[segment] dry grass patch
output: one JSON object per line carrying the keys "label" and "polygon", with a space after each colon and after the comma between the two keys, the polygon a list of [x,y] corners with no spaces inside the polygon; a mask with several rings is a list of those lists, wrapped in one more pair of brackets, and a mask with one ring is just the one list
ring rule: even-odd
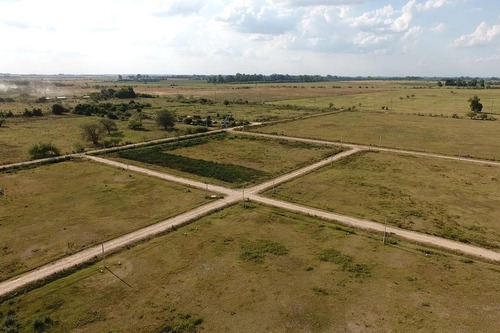
{"label": "dry grass patch", "polygon": [[329,166],[284,184],[265,194],[279,199],[287,200],[339,213],[384,223],[386,214],[388,223],[402,228],[420,231],[463,242],[494,248],[500,247],[500,228],[498,224],[500,213],[500,168],[461,162],[386,153],[364,152],[340,160]]}
{"label": "dry grass patch", "polygon": [[468,119],[461,119],[422,117],[417,116],[359,112],[344,112],[336,114],[284,123],[258,128],[258,132],[281,134],[291,136],[356,143],[368,145],[381,145],[385,147],[423,151],[452,155],[470,156],[480,158],[500,160],[500,121],[475,121]]}
{"label": "dry grass patch", "polygon": [[205,192],[170,183],[141,175],[88,162],[78,162],[74,161],[48,165],[9,174],[0,172],[0,187],[5,193],[0,198],[0,281],[63,256],[141,228],[196,207],[205,202]]}
{"label": "dry grass patch", "polygon": [[[108,272],[100,274],[101,262],[1,304],[0,310],[4,315],[11,310],[24,331],[32,330],[36,319],[50,316],[52,332],[83,331],[124,331],[157,332],[167,327],[192,327],[192,331],[207,332],[260,332],[265,331],[318,332],[373,331],[494,331],[500,323],[497,315],[500,290],[496,283],[500,273],[498,266],[479,262],[465,263],[461,257],[429,250],[424,254],[419,247],[400,241],[397,246],[383,246],[380,237],[360,232],[348,233],[334,224],[271,208],[257,206],[244,210],[237,205],[170,233],[109,257],[106,261],[111,270],[133,287],[128,287]],[[242,244],[264,242],[273,249],[285,247],[288,251],[281,255],[266,255],[258,262],[241,259]],[[348,258],[348,266],[369,263],[370,274],[360,276],[344,268],[344,261],[329,260],[333,257]]]}

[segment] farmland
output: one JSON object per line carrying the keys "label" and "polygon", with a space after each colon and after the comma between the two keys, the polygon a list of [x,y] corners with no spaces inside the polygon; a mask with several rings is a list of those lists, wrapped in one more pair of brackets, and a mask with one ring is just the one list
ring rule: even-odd
{"label": "farmland", "polygon": [[320,118],[312,118],[277,124],[256,129],[259,132],[318,139],[348,143],[346,142],[419,151],[431,152],[456,156],[469,156],[477,158],[500,160],[500,121],[473,121],[469,119],[458,119],[409,115],[402,115],[360,112],[345,112],[326,116]]}
{"label": "farmland", "polygon": [[[0,255],[0,280],[4,279],[39,266],[50,261],[167,218],[198,206],[205,202],[205,192],[174,184],[170,184],[144,176],[113,169],[92,163],[75,161],[54,164],[12,173],[0,173],[0,186],[4,191],[0,207]],[[171,201],[168,205],[162,204],[166,201]]]}
{"label": "farmland", "polygon": [[[499,113],[500,91],[495,82],[485,88],[438,87],[435,80],[393,81],[388,80],[299,83],[267,83],[215,84],[197,79],[170,79],[157,82],[117,81],[115,77],[35,78],[8,81],[10,90],[0,92],[0,164],[29,160],[28,149],[36,143],[53,143],[62,153],[82,152],[62,162],[5,169],[0,174],[0,332],[14,327],[19,331],[81,332],[85,331],[206,332],[232,331],[337,332],[354,331],[493,331],[498,327],[499,267],[500,230],[497,226],[500,202],[498,162],[467,160],[463,157],[500,161]],[[84,138],[81,125],[113,120],[117,128],[107,132],[101,125],[98,143]],[[468,98],[479,95],[487,120],[470,120]],[[175,125],[167,130],[155,122],[156,113],[166,109],[175,113]],[[169,142],[151,143],[140,147],[121,145],[170,137]],[[121,99],[111,92],[134,89],[137,97]],[[51,114],[53,103],[64,105],[64,115]],[[49,270],[67,259],[69,271]],[[7,291],[10,282],[22,280],[16,292]],[[49,263],[38,278],[28,281],[25,276],[36,276],[39,267]],[[416,156],[413,151],[438,153],[444,156]],[[295,141],[292,137],[319,139],[330,142]],[[126,240],[108,250],[108,245],[125,235]],[[383,152],[376,147],[392,147],[401,151]],[[259,136],[255,132],[278,134],[274,138]],[[212,132],[241,124],[237,130]],[[44,115],[27,115],[39,107]],[[221,196],[210,196],[218,184]],[[91,151],[115,146],[113,150]],[[138,129],[130,124],[139,121]]]}
{"label": "farmland", "polygon": [[498,183],[500,172],[499,168],[495,167],[418,157],[368,151],[337,161],[332,165],[287,183],[266,192],[268,196],[286,201],[290,201],[351,216],[355,216],[383,223],[387,216],[387,223],[403,228],[415,230],[486,247],[500,248],[500,231],[498,221],[500,202],[500,194]]}
{"label": "farmland", "polygon": [[119,152],[115,155],[122,161],[131,160],[148,163],[150,165],[163,167],[160,170],[176,173],[180,171],[181,175],[197,179],[235,187],[247,184],[259,182],[293,170],[327,157],[342,150],[337,147],[329,147],[322,145],[296,143],[280,140],[258,138],[242,135],[227,134],[223,133],[201,139],[194,139],[152,147],[135,149]]}
{"label": "farmland", "polygon": [[411,330],[437,331],[465,329],[471,331],[495,329],[499,323],[497,318],[499,290],[495,283],[500,273],[497,266],[427,249],[395,239],[392,246],[383,246],[380,238],[372,234],[345,229],[335,224],[265,207],[253,205],[245,210],[236,206],[211,215],[183,228],[107,258],[109,269],[129,285],[124,283],[107,271],[100,274],[101,262],[1,304],[0,311],[16,319],[23,330],[31,329],[36,321],[48,322],[52,332],[81,331],[121,331],[124,327],[132,331],[154,332],[182,327],[200,331],[288,331]]}

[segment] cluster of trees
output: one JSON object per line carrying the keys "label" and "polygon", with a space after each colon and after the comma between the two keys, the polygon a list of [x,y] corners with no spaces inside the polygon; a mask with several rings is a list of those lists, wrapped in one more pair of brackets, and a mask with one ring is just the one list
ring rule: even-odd
{"label": "cluster of trees", "polygon": [[132,114],[133,109],[136,112],[141,112],[143,108],[152,106],[150,103],[142,103],[131,101],[128,103],[113,104],[108,102],[95,104],[96,103],[81,103],[75,106],[73,113],[81,115],[91,116],[92,115],[98,115],[103,117],[107,117],[111,119],[120,119],[124,120],[129,118]]}
{"label": "cluster of trees", "polygon": [[[469,80],[461,78],[457,78],[455,79],[446,79],[445,84],[445,86],[469,87],[476,88],[474,87],[479,87],[484,88],[485,86],[485,80],[483,79],[471,79]],[[438,86],[442,86],[442,85],[441,81],[438,81]]]}
{"label": "cluster of trees", "polygon": [[467,115],[470,119],[489,120],[496,120],[496,118],[489,116],[486,114],[482,113],[483,105],[484,104],[480,103],[480,98],[476,95],[473,96],[473,97],[468,100],[470,108],[470,112],[467,113]]}
{"label": "cluster of trees", "polygon": [[268,76],[260,74],[244,74],[238,73],[234,75],[215,75],[207,77],[207,83],[240,83],[261,82],[272,83],[295,82],[317,82],[334,81],[339,79],[339,77],[329,75],[325,76],[317,75],[299,75],[277,74],[273,74]]}
{"label": "cluster of trees", "polygon": [[91,93],[90,96],[93,100],[98,101],[107,100],[111,98],[126,99],[134,99],[138,97],[132,87],[123,87],[122,89],[116,90],[112,88],[105,88],[98,92]]}
{"label": "cluster of trees", "polygon": [[[106,141],[101,143],[106,147],[116,146],[120,141],[120,137],[114,134],[118,134],[118,126],[114,120],[107,118],[103,118],[96,121],[85,124],[81,126],[81,133],[82,139],[95,145],[96,146],[100,145],[102,139],[105,134],[112,136]],[[160,110],[155,117],[155,120],[158,126],[162,127],[166,130],[172,129],[175,125],[176,115],[168,110]],[[135,130],[143,130],[143,121],[147,116],[141,113],[137,113],[132,117],[131,117],[128,123],[128,128]]]}

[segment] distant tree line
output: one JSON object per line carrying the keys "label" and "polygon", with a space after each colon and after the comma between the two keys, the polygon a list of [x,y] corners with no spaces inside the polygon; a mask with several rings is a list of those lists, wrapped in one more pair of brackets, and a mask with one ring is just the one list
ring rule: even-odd
{"label": "distant tree line", "polygon": [[277,74],[268,75],[258,74],[244,74],[238,73],[234,75],[213,75],[206,78],[208,83],[239,83],[262,82],[276,83],[293,82],[301,83],[310,82],[316,82],[335,81],[341,79],[337,76],[333,76],[329,75],[325,76],[317,75],[299,75]]}
{"label": "distant tree line", "polygon": [[486,83],[484,79],[471,79],[457,78],[455,79],[446,79],[445,82],[445,86],[470,87],[478,87],[485,88]]}

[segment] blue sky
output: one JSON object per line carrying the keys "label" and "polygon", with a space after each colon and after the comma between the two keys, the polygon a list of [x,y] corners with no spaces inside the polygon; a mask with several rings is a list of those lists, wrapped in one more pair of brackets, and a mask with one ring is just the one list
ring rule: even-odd
{"label": "blue sky", "polygon": [[244,0],[235,1],[86,0],[62,1],[58,0],[0,0],[0,73],[45,74],[69,73],[74,74],[198,74],[271,73],[365,76],[500,76],[500,0],[408,0],[404,1],[354,0]]}

